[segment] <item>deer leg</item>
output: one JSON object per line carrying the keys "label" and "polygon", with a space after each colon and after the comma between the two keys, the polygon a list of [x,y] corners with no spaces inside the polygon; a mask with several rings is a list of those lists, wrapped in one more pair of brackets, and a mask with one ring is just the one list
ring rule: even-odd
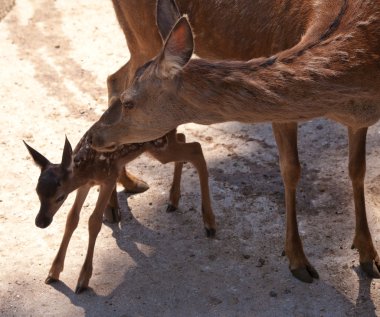
{"label": "deer leg", "polygon": [[164,164],[171,162],[190,162],[197,170],[200,182],[202,201],[202,215],[207,237],[214,237],[216,233],[215,218],[214,214],[212,210],[208,181],[208,174],[207,165],[200,144],[196,142],[192,143],[186,143],[170,142],[169,140],[167,147],[163,150],[150,151],[151,154],[159,161]]}
{"label": "deer leg", "polygon": [[49,272],[48,276],[45,281],[46,284],[50,284],[54,282],[59,280],[59,274],[63,271],[65,258],[67,249],[71,238],[73,233],[77,227],[79,220],[79,215],[84,202],[89,192],[90,186],[83,186],[78,189],[74,203],[67,217],[65,230],[61,244],[58,252],[53,262]]}
{"label": "deer leg", "polygon": [[[179,202],[181,191],[180,185],[181,183],[181,179],[184,162],[175,162],[174,172],[173,177],[173,179],[170,191],[169,202],[166,212],[173,212],[177,210]],[[177,141],[181,143],[185,143],[186,142],[186,138],[184,134],[181,133],[176,135]]]}
{"label": "deer leg", "polygon": [[92,268],[94,249],[97,236],[100,231],[102,224],[102,218],[104,210],[112,194],[114,187],[114,183],[109,183],[101,185],[98,198],[95,209],[89,219],[89,239],[87,252],[86,257],[79,276],[78,281],[76,288],[75,293],[80,293],[85,290],[88,286],[92,273]]}
{"label": "deer leg", "polygon": [[311,266],[304,253],[302,242],[299,234],[296,213],[296,190],[298,182],[300,178],[301,170],[298,157],[297,142],[297,123],[273,123],[273,128],[274,134],[279,151],[279,155],[280,167],[285,189],[286,219],[286,233],[285,252],[289,260],[289,266],[292,273],[296,278],[304,282],[311,283],[314,278],[318,278],[318,274],[315,269]]}
{"label": "deer leg", "polygon": [[380,259],[376,250],[374,247],[370,231],[368,225],[366,213],[364,189],[364,181],[366,169],[366,142],[367,128],[356,130],[350,128],[348,129],[349,139],[349,173],[352,183],[354,196],[356,224],[355,229],[355,234],[353,243],[353,247],[359,250],[359,259],[361,267],[369,277],[376,278],[380,278]]}
{"label": "deer leg", "polygon": [[121,221],[121,217],[119,204],[118,202],[116,184],[115,185],[113,192],[112,192],[110,200],[104,212],[104,219],[109,222],[112,223],[117,223]]}
{"label": "deer leg", "polygon": [[145,182],[144,181],[139,179],[130,173],[125,170],[125,168],[123,168],[118,178],[118,182],[122,184],[125,189],[126,192],[135,194],[136,193],[140,193],[144,192],[149,189],[149,185]]}

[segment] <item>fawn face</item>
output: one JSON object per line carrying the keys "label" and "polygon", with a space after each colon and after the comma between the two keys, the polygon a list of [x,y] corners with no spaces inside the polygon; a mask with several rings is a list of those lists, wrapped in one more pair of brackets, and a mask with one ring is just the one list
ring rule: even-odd
{"label": "fawn face", "polygon": [[69,183],[72,172],[72,149],[68,140],[66,139],[61,164],[53,164],[41,154],[24,142],[24,143],[33,159],[36,164],[41,168],[41,172],[36,189],[41,205],[35,220],[36,227],[45,228],[51,224],[53,217],[62,205],[70,192]]}
{"label": "fawn face", "polygon": [[181,116],[186,109],[177,93],[181,85],[181,72],[192,56],[194,43],[191,29],[187,20],[184,16],[175,25],[168,37],[160,54],[153,60],[140,67],[136,72],[131,86],[123,92],[119,100],[113,103],[89,132],[93,148],[98,151],[109,151],[122,144],[147,142],[161,137],[181,124],[186,122]]}

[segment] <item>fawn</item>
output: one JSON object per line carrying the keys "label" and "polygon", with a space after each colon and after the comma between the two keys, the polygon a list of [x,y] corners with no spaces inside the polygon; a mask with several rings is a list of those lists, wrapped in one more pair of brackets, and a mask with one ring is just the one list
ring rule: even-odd
{"label": "fawn", "polygon": [[80,273],[75,293],[79,293],[87,288],[92,274],[92,262],[96,238],[101,228],[103,214],[110,199],[113,201],[110,209],[113,214],[107,215],[120,221],[120,215],[115,188],[117,179],[123,178],[125,164],[133,160],[145,151],[162,163],[175,162],[174,175],[169,198],[168,212],[176,211],[180,196],[180,185],[183,162],[191,162],[198,171],[202,198],[202,214],[207,236],[215,237],[215,218],[212,210],[208,182],[208,174],[207,167],[200,144],[198,142],[186,143],[184,134],[180,134],[173,130],[162,138],[150,142],[120,146],[112,152],[103,153],[97,152],[89,146],[87,132],[82,138],[73,152],[70,144],[66,137],[61,164],[53,164],[41,154],[24,142],[35,163],[41,168],[41,174],[39,178],[36,190],[41,203],[40,210],[36,218],[36,225],[41,228],[45,228],[50,225],[54,216],[70,193],[78,188],[74,203],[67,217],[65,232],[58,252],[54,260],[46,280],[47,284],[57,281],[63,269],[66,252],[71,237],[78,224],[80,211],[91,187],[95,185],[101,185],[95,208],[89,219],[89,241],[86,258]]}

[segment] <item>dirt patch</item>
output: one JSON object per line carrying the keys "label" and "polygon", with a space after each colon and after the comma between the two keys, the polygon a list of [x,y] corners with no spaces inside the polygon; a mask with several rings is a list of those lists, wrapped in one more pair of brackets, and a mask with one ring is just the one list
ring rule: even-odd
{"label": "dirt patch", "polygon": [[15,3],[15,0],[0,0],[0,21],[5,17],[7,13],[11,10]]}
{"label": "dirt patch", "polygon": [[[129,57],[124,38],[116,22],[111,1],[95,0],[18,0],[14,8],[0,23],[0,167],[0,316],[235,316],[376,316],[380,306],[380,285],[378,281],[367,279],[358,268],[358,253],[350,249],[354,231],[354,217],[351,188],[347,173],[347,146],[346,129],[322,119],[300,125],[299,149],[303,173],[298,192],[298,220],[306,254],[320,274],[320,280],[308,286],[296,280],[289,273],[287,259],[282,256],[285,228],[284,197],[277,152],[270,125],[247,125],[232,123],[210,126],[185,125],[179,129],[187,134],[187,139],[201,142],[209,165],[211,190],[217,222],[217,239],[211,240],[205,237],[201,217],[200,196],[197,174],[189,164],[185,165],[179,211],[170,215],[165,212],[173,166],[163,166],[144,156],[130,164],[130,170],[148,182],[151,187],[145,194],[129,196],[120,191],[119,198],[123,207],[121,225],[103,226],[96,244],[91,290],[79,296],[73,293],[87,248],[87,221],[96,203],[97,191],[93,190],[84,207],[79,225],[70,243],[61,282],[49,287],[44,282],[61,240],[68,211],[73,201],[74,193],[56,215],[51,226],[44,230],[35,227],[34,220],[39,208],[38,198],[34,190],[40,171],[32,162],[22,142],[26,141],[54,162],[60,162],[66,133],[74,145],[107,106],[106,77],[125,63]],[[376,124],[369,132],[366,187],[368,217],[375,245],[380,247],[379,187],[380,154],[379,137],[380,125]]]}

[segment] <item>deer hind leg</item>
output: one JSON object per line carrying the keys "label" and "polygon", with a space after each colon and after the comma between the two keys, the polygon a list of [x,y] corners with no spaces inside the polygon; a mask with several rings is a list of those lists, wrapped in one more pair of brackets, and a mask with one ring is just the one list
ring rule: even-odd
{"label": "deer hind leg", "polygon": [[104,212],[104,219],[109,222],[112,223],[117,223],[121,221],[121,217],[119,204],[118,202],[116,184],[115,185],[115,186],[108,204]]}
{"label": "deer hind leg", "polygon": [[59,280],[60,273],[63,271],[65,258],[67,249],[71,238],[73,233],[77,227],[79,220],[79,215],[84,202],[89,192],[90,186],[83,186],[78,189],[74,203],[67,217],[65,230],[61,244],[58,252],[53,262],[49,272],[48,276],[45,281],[46,284],[50,284],[54,282]]}
{"label": "deer hind leg", "polygon": [[140,193],[144,192],[149,189],[149,185],[145,182],[144,181],[139,179],[130,173],[129,172],[128,173],[124,167],[118,178],[118,182],[122,184],[126,191],[127,192],[133,194]]}
{"label": "deer hind leg", "polygon": [[359,253],[361,267],[369,277],[376,278],[380,278],[380,259],[376,250],[374,247],[367,220],[365,204],[364,185],[364,181],[366,169],[366,142],[367,128],[356,130],[350,128],[348,129],[349,139],[349,173],[352,183],[354,196],[356,224],[355,229],[355,234],[353,244],[353,248],[358,249]]}
{"label": "deer hind leg", "polygon": [[[181,143],[177,142],[175,136],[173,137],[173,131],[169,135],[169,139],[167,147],[161,150],[161,149],[149,151],[157,160],[164,164],[171,162],[190,162],[197,170],[200,182],[202,201],[202,215],[207,237],[214,237],[216,233],[215,218],[214,214],[212,210],[208,181],[208,177],[209,177],[206,163],[201,146],[198,142],[188,143]],[[178,182],[179,178],[175,178],[175,184],[172,185],[180,187]],[[171,203],[173,203],[172,199]]]}
{"label": "deer hind leg", "polygon": [[114,183],[110,183],[101,185],[98,198],[95,209],[89,219],[89,239],[87,252],[86,257],[79,276],[78,281],[75,292],[78,294],[87,289],[92,274],[93,264],[93,257],[95,244],[97,236],[100,231],[102,224],[102,219],[103,213],[112,194],[114,187]]}
{"label": "deer hind leg", "polygon": [[299,234],[296,213],[296,190],[298,182],[300,178],[301,170],[298,157],[297,142],[297,123],[286,123],[282,124],[274,123],[273,128],[274,133],[279,152],[280,167],[285,189],[286,219],[286,233],[285,252],[289,260],[289,266],[292,273],[296,278],[304,282],[311,283],[313,278],[319,278],[317,271],[311,266],[304,253],[302,242]]}

